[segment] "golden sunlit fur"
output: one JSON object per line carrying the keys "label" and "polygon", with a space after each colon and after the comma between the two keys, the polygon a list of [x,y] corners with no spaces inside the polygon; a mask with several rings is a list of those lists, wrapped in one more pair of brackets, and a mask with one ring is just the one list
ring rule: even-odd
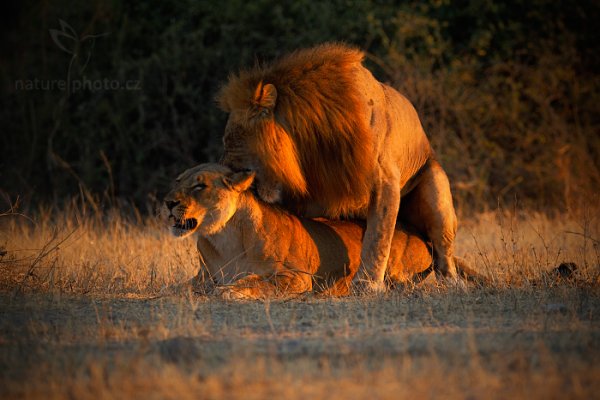
{"label": "golden sunlit fur", "polygon": [[223,139],[225,151],[221,162],[236,171],[252,170],[256,172],[256,189],[259,196],[268,203],[279,203],[288,209],[306,216],[323,216],[331,218],[346,216],[365,218],[367,223],[361,255],[361,272],[354,281],[371,282],[374,290],[381,290],[390,252],[390,246],[402,198],[402,207],[411,210],[409,217],[423,235],[433,242],[437,266],[446,276],[455,277],[454,244],[456,221],[448,179],[435,157],[414,108],[407,99],[392,88],[376,80],[362,64],[364,54],[359,50],[340,44],[325,44],[294,52],[269,65],[256,67],[232,76],[217,96],[220,106],[229,116]]}
{"label": "golden sunlit fur", "polygon": [[[295,52],[269,68],[257,68],[231,77],[229,82],[219,94],[218,101],[223,110],[231,113],[237,110],[244,110],[240,119],[233,116],[236,125],[242,125],[242,131],[251,131],[255,134],[243,138],[248,151],[254,152],[268,176],[283,184],[289,196],[302,199],[315,198],[327,205],[326,215],[333,217],[351,213],[368,205],[372,178],[374,139],[366,122],[366,110],[361,105],[355,90],[353,71],[363,60],[362,52],[338,46]],[[276,101],[270,98],[274,86]],[[270,116],[270,108],[274,108],[274,116]]]}
{"label": "golden sunlit fur", "polygon": [[[223,297],[262,299],[275,296],[293,296],[312,290],[335,296],[348,295],[351,280],[359,267],[361,241],[365,226],[356,222],[306,219],[297,217],[259,200],[248,189],[252,183],[255,174],[246,172],[234,173],[224,166],[213,164],[203,164],[186,171],[176,180],[170,193],[166,196],[162,213],[175,235],[184,236],[195,234],[198,240],[197,244],[203,263],[198,279],[213,281],[220,286],[216,289]],[[418,273],[427,270],[432,261],[429,247],[419,237],[404,230],[397,229],[394,234],[388,277],[391,282],[405,282]],[[183,235],[184,221],[195,220]]]}

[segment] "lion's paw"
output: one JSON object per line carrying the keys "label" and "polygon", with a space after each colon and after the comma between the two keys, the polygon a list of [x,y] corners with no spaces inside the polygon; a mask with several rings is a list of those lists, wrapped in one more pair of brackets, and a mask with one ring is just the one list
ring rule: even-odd
{"label": "lion's paw", "polygon": [[379,282],[372,280],[366,279],[363,279],[353,282],[352,290],[353,294],[362,295],[375,295],[385,293],[387,289],[385,282]]}
{"label": "lion's paw", "polygon": [[437,282],[442,285],[446,287],[451,289],[455,289],[460,291],[464,291],[468,290],[468,285],[466,280],[457,275],[454,276],[441,276],[437,277]]}

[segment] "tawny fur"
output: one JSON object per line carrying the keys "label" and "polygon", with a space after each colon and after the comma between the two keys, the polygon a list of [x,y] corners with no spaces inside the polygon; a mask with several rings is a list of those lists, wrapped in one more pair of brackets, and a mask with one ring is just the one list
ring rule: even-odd
{"label": "tawny fur", "polygon": [[354,281],[375,283],[367,288],[381,291],[398,214],[411,220],[434,245],[437,266],[446,276],[455,277],[454,245],[457,223],[447,176],[435,158],[416,111],[409,101],[394,89],[376,80],[362,64],[364,54],[358,50],[341,44],[326,44],[292,53],[269,65],[259,66],[232,76],[217,97],[221,108],[230,114],[223,139],[225,151],[221,162],[237,171],[249,169],[256,171],[256,187],[258,195],[267,202],[281,204],[288,209],[304,215],[332,217],[349,216],[365,218],[367,223],[361,255],[361,269]]}
{"label": "tawny fur", "polygon": [[[227,298],[242,298],[261,299],[278,296],[293,296],[313,290],[328,295],[340,296],[349,294],[351,281],[359,266],[364,224],[354,222],[299,218],[281,209],[258,200],[249,189],[253,176],[247,173],[233,173],[225,167],[213,164],[203,164],[181,174],[166,198],[162,213],[169,225],[191,218],[197,219],[197,228],[184,232],[172,229],[179,236],[196,235],[203,265],[196,281],[215,281],[220,287],[216,290]],[[388,274],[390,282],[407,282],[416,274],[429,268],[432,260],[430,249],[419,236],[402,229],[395,229]]]}
{"label": "tawny fur", "polygon": [[[364,56],[360,51],[336,45],[324,45],[313,49],[300,51],[290,54],[279,62],[267,67],[257,67],[230,77],[228,84],[219,92],[218,101],[222,109],[227,112],[243,110],[242,118],[237,121],[247,130],[254,132],[255,136],[247,135],[251,150],[256,152],[263,166],[269,169],[271,174],[283,183],[290,196],[304,198],[315,198],[326,207],[326,214],[331,217],[352,213],[368,204],[372,180],[374,140],[367,124],[366,112],[356,91],[355,70],[360,67]],[[277,99],[274,106],[274,117],[257,122],[255,117],[266,107],[262,102],[262,89],[265,83],[273,84],[277,91]],[[299,171],[305,177],[306,183],[297,177]]]}

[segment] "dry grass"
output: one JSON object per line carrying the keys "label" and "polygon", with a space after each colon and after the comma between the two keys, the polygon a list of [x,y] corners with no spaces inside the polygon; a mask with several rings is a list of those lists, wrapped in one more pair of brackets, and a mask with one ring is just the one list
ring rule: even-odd
{"label": "dry grass", "polygon": [[[74,207],[63,213],[42,212],[33,220],[17,216],[0,216],[0,397],[51,398],[322,398],[592,398],[600,388],[600,280],[600,215],[594,210],[554,216],[497,211],[463,219],[456,250],[494,281],[487,287],[454,288],[435,285],[412,288],[375,297],[237,303],[189,295],[157,297],[163,288],[184,281],[195,273],[198,261],[192,241],[175,241],[151,219],[126,218],[113,211],[97,217]],[[561,281],[546,273],[561,262],[575,262],[579,268],[572,281]]]}

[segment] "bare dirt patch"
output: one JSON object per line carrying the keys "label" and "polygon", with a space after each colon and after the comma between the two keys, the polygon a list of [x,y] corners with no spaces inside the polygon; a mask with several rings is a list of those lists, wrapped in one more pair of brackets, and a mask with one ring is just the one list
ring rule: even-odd
{"label": "bare dirt patch", "polygon": [[[480,271],[492,279],[488,286],[459,288],[434,285],[396,290],[382,296],[321,299],[311,297],[290,301],[232,303],[185,293],[175,296],[160,296],[161,290],[193,276],[198,261],[191,242],[175,242],[150,223],[132,223],[119,217],[108,219],[73,218],[38,220],[35,225],[7,223],[2,228],[0,264],[0,397],[17,398],[305,398],[310,396],[333,398],[593,398],[600,388],[600,299],[596,219],[554,219],[532,214],[524,218],[501,214],[486,214],[465,221],[458,242],[459,254],[469,257]],[[565,260],[579,265],[572,279],[560,279],[548,272]]]}

